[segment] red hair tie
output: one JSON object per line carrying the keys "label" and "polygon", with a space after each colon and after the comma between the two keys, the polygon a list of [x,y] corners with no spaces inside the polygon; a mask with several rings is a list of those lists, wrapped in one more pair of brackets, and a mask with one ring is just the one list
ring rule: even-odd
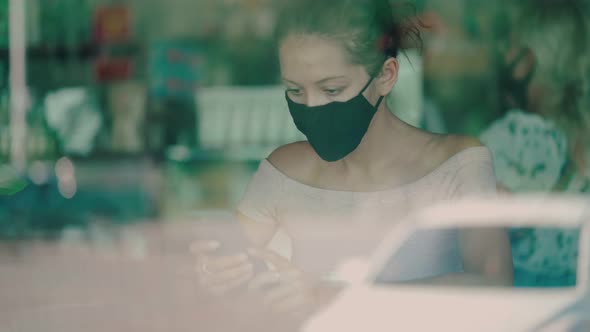
{"label": "red hair tie", "polygon": [[386,52],[391,49],[393,41],[393,38],[390,36],[386,34],[377,39],[377,48],[383,52]]}

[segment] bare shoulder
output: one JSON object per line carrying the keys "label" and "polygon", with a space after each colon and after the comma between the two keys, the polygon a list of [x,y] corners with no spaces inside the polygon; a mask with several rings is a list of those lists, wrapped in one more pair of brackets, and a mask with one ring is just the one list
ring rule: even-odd
{"label": "bare shoulder", "polygon": [[271,153],[267,159],[273,166],[286,175],[297,180],[305,178],[311,171],[317,163],[318,158],[313,149],[307,141],[301,141],[284,145],[278,148]]}
{"label": "bare shoulder", "polygon": [[459,153],[467,149],[485,146],[476,138],[467,136],[455,135],[434,135],[431,140],[429,146],[428,153],[431,157],[434,164],[438,165]]}
{"label": "bare shoulder", "polygon": [[469,148],[482,147],[484,146],[480,140],[474,137],[457,135],[446,135],[442,137],[441,145],[443,145],[448,157],[450,157]]}

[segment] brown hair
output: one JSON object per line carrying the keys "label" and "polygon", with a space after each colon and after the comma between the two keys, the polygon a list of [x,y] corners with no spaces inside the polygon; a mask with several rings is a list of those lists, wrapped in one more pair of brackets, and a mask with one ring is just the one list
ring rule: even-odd
{"label": "brown hair", "polygon": [[287,0],[288,2],[281,10],[279,17],[276,39],[279,44],[287,35],[294,34],[315,35],[335,40],[341,43],[347,52],[352,63],[363,65],[369,74],[376,75],[380,72],[382,64],[388,57],[397,57],[401,51],[409,42],[413,44],[421,43],[420,32],[418,21],[404,18],[402,14],[413,8],[411,4],[405,4],[394,6],[387,0]]}

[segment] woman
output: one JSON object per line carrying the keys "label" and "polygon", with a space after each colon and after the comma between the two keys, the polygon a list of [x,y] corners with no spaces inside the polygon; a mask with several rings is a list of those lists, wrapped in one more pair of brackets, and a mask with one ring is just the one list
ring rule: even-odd
{"label": "woman", "polygon": [[[518,3],[515,22],[511,32],[510,42],[503,52],[500,79],[505,115],[483,132],[481,139],[493,152],[495,169],[501,186],[512,192],[538,192],[561,191],[580,193],[590,191],[590,166],[588,162],[590,142],[588,131],[590,127],[590,13],[586,1],[570,0],[566,1],[529,1]],[[516,285],[533,286],[562,286],[575,284],[576,278],[578,232],[543,229],[520,229],[512,232]]]}
{"label": "woman", "polygon": [[[400,218],[412,210],[443,200],[450,200],[473,194],[495,193],[495,181],[489,151],[476,140],[467,137],[435,135],[410,126],[396,118],[382,101],[397,82],[398,64],[397,57],[408,31],[417,31],[395,20],[391,4],[383,0],[366,1],[346,0],[330,1],[304,0],[294,2],[283,11],[277,37],[280,66],[290,112],[296,125],[308,140],[280,147],[262,162],[237,210],[238,217],[256,249],[241,257],[215,257],[216,244],[201,242],[192,247],[198,258],[198,272],[203,286],[211,290],[221,292],[249,283],[250,289],[261,293],[266,304],[277,311],[304,312],[317,307],[329,291],[323,282],[342,258],[369,253],[384,233]],[[431,272],[431,263],[412,268],[413,274],[403,267],[394,267],[401,272],[391,274],[392,281],[421,280],[431,282],[511,284],[512,274],[510,250],[507,236],[503,230],[461,232],[459,239],[462,257],[461,266],[456,268],[456,261]],[[292,241],[291,252],[281,255],[264,248],[277,234],[287,234]],[[275,266],[275,270],[255,275],[250,259],[261,258]],[[332,247],[327,239],[337,241]],[[322,255],[322,263],[315,259]],[[441,250],[434,245],[432,251]]]}

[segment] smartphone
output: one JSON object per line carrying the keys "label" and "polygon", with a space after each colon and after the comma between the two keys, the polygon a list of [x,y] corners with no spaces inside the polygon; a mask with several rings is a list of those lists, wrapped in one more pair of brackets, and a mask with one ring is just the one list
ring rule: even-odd
{"label": "smartphone", "polygon": [[[231,211],[200,211],[190,214],[194,219],[194,228],[195,236],[197,240],[212,241],[218,242],[220,246],[212,252],[212,255],[224,256],[242,254],[247,254],[247,249],[253,246],[247,238],[239,222]],[[268,270],[267,264],[263,261],[259,259],[251,257],[251,261],[254,266],[254,273],[257,274]]]}

